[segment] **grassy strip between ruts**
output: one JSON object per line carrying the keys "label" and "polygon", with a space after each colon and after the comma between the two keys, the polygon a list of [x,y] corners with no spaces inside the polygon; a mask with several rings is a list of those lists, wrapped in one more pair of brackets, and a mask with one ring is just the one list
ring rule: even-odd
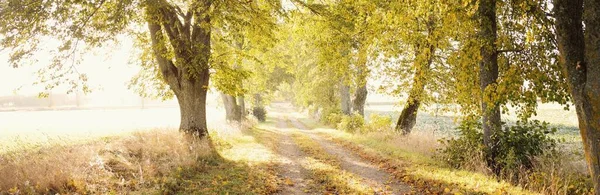
{"label": "grassy strip between ruts", "polygon": [[298,133],[294,133],[292,137],[294,141],[307,156],[303,163],[309,171],[313,182],[311,185],[314,189],[326,194],[374,194],[374,190],[362,183],[360,178],[350,173],[345,171],[340,168],[340,162],[334,157],[330,155],[318,144],[305,135]]}
{"label": "grassy strip between ruts", "polygon": [[363,135],[355,135],[322,126],[318,123],[310,119],[302,119],[301,122],[310,127],[322,136],[358,153],[364,159],[378,164],[392,174],[398,179],[411,185],[420,193],[429,194],[537,194],[498,180],[483,174],[459,170],[448,168],[441,164],[435,161],[429,156],[423,155],[419,153],[406,151],[396,146],[388,141],[385,136],[365,134]]}

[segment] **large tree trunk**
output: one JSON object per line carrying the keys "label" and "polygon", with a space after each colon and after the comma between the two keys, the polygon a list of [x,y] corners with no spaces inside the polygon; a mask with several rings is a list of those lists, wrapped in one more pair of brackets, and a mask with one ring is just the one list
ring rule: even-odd
{"label": "large tree trunk", "polygon": [[360,46],[358,57],[357,66],[358,71],[357,72],[357,82],[356,80],[357,87],[352,101],[353,107],[353,112],[356,112],[362,116],[364,116],[364,107],[368,93],[367,86],[367,77],[369,72],[367,67],[368,55],[368,49],[364,46]]}
{"label": "large tree trunk", "polygon": [[345,84],[343,83],[345,82],[340,82],[340,100],[342,113],[346,115],[350,115],[352,113],[351,108],[351,103],[349,86]]}
{"label": "large tree trunk", "polygon": [[192,82],[185,80],[182,84],[182,89],[178,92],[176,96],[179,104],[181,121],[180,122],[180,130],[189,134],[192,134],[198,137],[204,137],[208,135],[206,120],[206,103],[208,80],[208,70],[205,76],[205,80],[198,82]]}
{"label": "large tree trunk", "polygon": [[492,132],[499,130],[501,126],[501,122],[499,105],[490,98],[494,94],[488,87],[496,83],[498,78],[498,62],[496,45],[497,35],[496,6],[496,0],[482,0],[479,4],[478,12],[480,21],[480,37],[482,44],[480,51],[481,59],[479,66],[481,98],[482,122],[484,134],[484,144],[491,149],[493,149],[491,138]]}
{"label": "large tree trunk", "polygon": [[[145,4],[145,10],[151,41],[154,56],[158,65],[163,78],[176,95],[179,104],[181,117],[180,128],[181,131],[198,138],[208,138],[208,134],[206,122],[206,95],[209,84],[209,61],[211,52],[211,29],[202,27],[201,24],[211,24],[210,15],[205,13],[211,8],[211,1],[200,1],[196,4],[197,8],[189,11],[185,18],[179,18],[176,9],[169,3],[163,0],[154,0]],[[172,55],[168,55],[168,50],[167,44],[174,48]]]}
{"label": "large tree trunk", "polygon": [[407,102],[407,104],[402,111],[400,115],[395,128],[397,132],[402,132],[403,135],[409,135],[416,123],[417,114],[421,103],[418,99],[415,99],[415,100]]}
{"label": "large tree trunk", "polygon": [[233,121],[240,122],[242,117],[241,118],[240,106],[238,105],[235,97],[231,95],[227,94],[221,93],[221,95],[224,106],[226,113],[226,120],[229,121]]}
{"label": "large tree trunk", "polygon": [[353,106],[353,111],[356,112],[362,116],[364,116],[364,108],[368,93],[366,83],[362,85],[358,87],[357,87],[353,101],[352,100]]}
{"label": "large tree trunk", "polygon": [[241,118],[243,118],[247,116],[247,112],[245,102],[245,98],[242,94],[242,96],[237,97],[237,105],[238,103]]}
{"label": "large tree trunk", "polygon": [[[586,159],[591,176],[594,184],[595,194],[600,195],[600,2],[593,0],[554,0],[556,20],[556,29],[558,46],[561,56],[560,62],[568,82],[571,94],[574,101],[579,123],[580,132],[582,137]],[[583,30],[582,19],[585,24],[585,31]]]}
{"label": "large tree trunk", "polygon": [[497,37],[496,3],[496,0],[483,0],[479,2],[478,12],[479,16],[480,40],[482,45],[480,50],[481,60],[479,63],[479,69],[481,100],[481,109],[482,119],[483,137],[484,145],[488,148],[489,152],[487,158],[488,167],[489,165],[497,175],[499,171],[496,167],[496,162],[493,160],[497,154],[493,141],[491,140],[494,132],[501,130],[501,116],[499,104],[495,102],[495,93],[492,88],[488,88],[497,83],[498,75],[498,59],[496,43]]}

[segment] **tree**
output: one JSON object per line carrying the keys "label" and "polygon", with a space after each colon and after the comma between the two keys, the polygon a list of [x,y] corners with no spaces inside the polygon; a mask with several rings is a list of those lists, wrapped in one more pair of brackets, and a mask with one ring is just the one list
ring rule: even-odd
{"label": "tree", "polygon": [[573,99],[579,123],[579,127],[583,142],[585,155],[594,186],[595,194],[600,194],[600,54],[600,2],[591,0],[577,0],[573,1],[561,0],[554,0],[554,14],[556,18],[556,31],[558,46],[560,53],[560,62],[564,74],[568,82],[570,93]]}
{"label": "tree", "polygon": [[[11,65],[16,66],[21,65],[41,47],[39,43],[50,38],[60,41],[61,45],[56,50],[57,54],[48,68],[49,79],[41,78],[51,87],[60,84],[60,80],[75,72],[75,63],[68,64],[75,61],[77,52],[86,52],[79,47],[84,45],[87,49],[101,47],[109,41],[115,41],[118,34],[129,34],[137,38],[138,45],[143,47],[140,57],[140,64],[152,73],[138,75],[138,83],[150,84],[172,92],[179,102],[181,117],[180,130],[195,137],[204,138],[208,136],[206,121],[206,94],[208,89],[211,69],[218,68],[220,56],[213,56],[213,44],[222,41],[230,41],[234,37],[226,32],[252,31],[256,34],[267,32],[274,26],[271,19],[281,7],[279,0],[247,1],[224,0],[220,1],[203,0],[181,1],[151,0],[130,0],[72,1],[56,0],[52,1],[32,0],[11,0],[0,3],[0,32],[1,36],[0,45],[4,48],[11,48]],[[145,79],[162,78],[165,84],[139,81]],[[79,79],[86,80],[83,74]]]}
{"label": "tree", "polygon": [[[489,148],[493,148],[493,143],[491,139],[492,135],[495,131],[501,130],[501,120],[500,105],[489,97],[493,94],[497,93],[492,86],[497,84],[499,72],[498,68],[497,35],[497,23],[496,8],[497,0],[481,0],[478,5],[479,31],[480,50],[479,73],[479,81],[481,93],[481,109],[482,117],[483,139],[485,145]],[[492,149],[491,155],[488,159],[494,159],[494,150]]]}
{"label": "tree", "polygon": [[450,18],[447,10],[442,2],[435,0],[423,0],[407,2],[391,2],[383,6],[387,12],[381,12],[381,20],[386,21],[379,27],[387,36],[380,38],[378,47],[388,60],[384,64],[383,74],[387,76],[386,85],[387,89],[393,89],[387,93],[398,96],[408,94],[405,105],[397,121],[395,129],[404,134],[409,134],[416,123],[417,114],[421,105],[438,102],[434,97],[434,93],[438,95],[442,93],[448,77],[446,73],[448,69],[445,61],[447,49],[451,47],[449,34],[452,33],[454,21]]}
{"label": "tree", "polygon": [[482,0],[477,2],[469,1],[445,2],[447,8],[451,10],[448,19],[459,21],[455,23],[452,31],[447,31],[452,40],[452,46],[446,61],[449,66],[449,88],[443,93],[444,102],[459,105],[460,110],[464,117],[462,121],[481,121],[484,135],[484,150],[488,164],[495,174],[499,174],[499,167],[494,158],[498,152],[494,135],[501,135],[502,127],[501,114],[509,114],[514,110],[521,122],[528,122],[529,118],[536,114],[536,108],[539,102],[557,102],[566,106],[569,99],[565,84],[565,77],[560,73],[560,69],[557,63],[556,46],[554,38],[553,22],[548,18],[548,11],[551,6],[548,1],[496,0],[489,1]]}
{"label": "tree", "polygon": [[326,2],[310,4],[296,1],[296,2],[309,10],[307,14],[310,19],[314,21],[304,33],[313,33],[314,38],[306,41],[317,46],[317,66],[332,71],[336,79],[338,79],[336,93],[334,93],[339,99],[339,108],[343,114],[348,115],[356,113],[364,116],[364,106],[368,94],[367,85],[367,77],[370,71],[368,65],[369,55],[377,55],[372,52],[373,43],[376,38],[376,33],[372,27],[377,22],[371,16],[377,7],[375,2],[371,1],[351,1],[345,0],[336,2]]}

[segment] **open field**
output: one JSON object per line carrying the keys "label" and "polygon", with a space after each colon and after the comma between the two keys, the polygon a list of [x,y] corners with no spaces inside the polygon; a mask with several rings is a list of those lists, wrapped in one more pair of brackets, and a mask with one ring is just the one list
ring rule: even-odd
{"label": "open field", "polygon": [[[176,129],[179,125],[180,119],[178,107],[162,107],[145,109],[135,108],[113,109],[69,110],[45,111],[28,111],[0,112],[0,152],[4,152],[12,150],[16,150],[29,147],[37,147],[50,144],[79,143],[77,142],[95,140],[104,137],[129,134],[136,131],[143,131],[155,129]],[[224,116],[223,111],[213,107],[209,107],[207,111],[207,115],[209,123],[209,127],[221,124],[224,120]]]}
{"label": "open field", "polygon": [[[561,140],[563,145],[573,149],[574,152],[579,154],[583,152],[583,147],[580,136],[578,126],[577,116],[573,107],[566,111],[563,106],[556,104],[540,104],[537,110],[537,115],[531,119],[548,122],[550,127],[558,130],[554,137]],[[457,116],[451,114],[436,112],[435,108],[422,108],[419,112],[414,130],[415,132],[424,131],[432,134],[439,138],[441,137],[454,136],[459,132],[455,129],[457,125]],[[390,116],[395,123],[400,113],[402,107],[391,103],[379,103],[371,105],[367,102],[365,109],[365,115],[367,119],[371,113]],[[516,114],[502,114],[503,120],[508,123],[514,123],[517,119]]]}

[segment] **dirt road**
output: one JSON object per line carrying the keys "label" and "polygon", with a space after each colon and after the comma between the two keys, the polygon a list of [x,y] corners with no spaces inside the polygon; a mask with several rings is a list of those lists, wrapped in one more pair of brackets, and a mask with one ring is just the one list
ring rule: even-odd
{"label": "dirt road", "polygon": [[274,127],[270,128],[270,132],[277,134],[279,138],[276,144],[276,152],[279,156],[280,161],[279,174],[284,181],[284,187],[279,194],[322,194],[328,192],[320,192],[314,188],[315,185],[326,185],[322,183],[314,182],[316,178],[311,178],[310,170],[308,170],[309,165],[307,160],[310,156],[302,152],[292,138],[292,134],[299,134],[307,136],[323,148],[329,154],[325,154],[335,158],[343,172],[351,174],[354,178],[359,178],[360,185],[367,186],[376,194],[405,194],[410,192],[411,188],[407,185],[399,182],[392,179],[391,175],[381,169],[377,166],[362,158],[345,148],[320,136],[298,120],[299,114],[288,104],[279,103],[272,105],[269,114],[276,123]]}

